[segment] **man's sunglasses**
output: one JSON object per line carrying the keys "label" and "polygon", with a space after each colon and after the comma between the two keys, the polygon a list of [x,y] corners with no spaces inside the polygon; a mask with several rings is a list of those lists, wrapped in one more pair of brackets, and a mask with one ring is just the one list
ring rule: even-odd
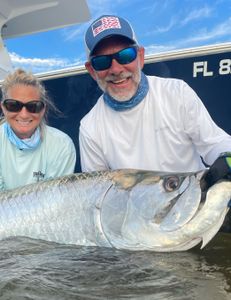
{"label": "man's sunglasses", "polygon": [[105,70],[111,67],[112,61],[114,58],[120,64],[128,64],[135,60],[137,56],[137,50],[138,52],[137,46],[132,46],[134,47],[130,47],[120,50],[120,51],[113,54],[108,55],[104,55],[94,56],[90,57],[90,61],[92,66],[96,71],[100,71]]}
{"label": "man's sunglasses", "polygon": [[45,105],[45,104],[43,101],[39,100],[33,100],[26,103],[24,103],[20,101],[12,99],[5,99],[2,103],[6,110],[10,112],[20,112],[24,106],[26,108],[28,112],[33,113],[39,113],[44,109]]}

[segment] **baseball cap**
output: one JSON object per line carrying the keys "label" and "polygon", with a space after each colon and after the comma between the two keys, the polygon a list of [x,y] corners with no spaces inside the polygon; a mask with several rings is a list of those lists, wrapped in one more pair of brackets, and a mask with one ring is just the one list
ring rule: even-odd
{"label": "baseball cap", "polygon": [[103,15],[96,19],[89,27],[86,32],[85,36],[85,40],[87,56],[90,56],[95,48],[99,42],[106,38],[114,35],[118,35],[129,39],[132,43],[137,44],[138,44],[132,27],[128,21],[121,17],[116,16],[112,15]]}

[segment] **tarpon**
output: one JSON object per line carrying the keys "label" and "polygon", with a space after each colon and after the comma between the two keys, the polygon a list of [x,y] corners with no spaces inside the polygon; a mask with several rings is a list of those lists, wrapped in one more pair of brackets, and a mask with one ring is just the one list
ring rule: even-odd
{"label": "tarpon", "polygon": [[12,190],[5,191],[0,193],[0,239],[15,236],[22,236],[67,244],[72,244],[88,246],[114,247],[118,249],[159,251],[180,251],[187,250],[199,244],[203,247],[214,237],[222,225],[228,209],[228,203],[231,198],[231,181],[221,181],[202,193],[200,180],[204,172],[177,174],[158,173],[150,171],[134,170],[116,170],[114,171],[107,171],[73,174],[55,179],[36,183]]}

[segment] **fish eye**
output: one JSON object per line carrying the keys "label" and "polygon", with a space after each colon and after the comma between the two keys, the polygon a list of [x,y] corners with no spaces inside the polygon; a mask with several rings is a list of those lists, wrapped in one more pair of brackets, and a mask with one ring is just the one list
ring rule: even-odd
{"label": "fish eye", "polygon": [[164,177],[163,186],[166,192],[171,192],[177,189],[180,185],[180,181],[179,177],[175,176],[169,176],[165,178]]}

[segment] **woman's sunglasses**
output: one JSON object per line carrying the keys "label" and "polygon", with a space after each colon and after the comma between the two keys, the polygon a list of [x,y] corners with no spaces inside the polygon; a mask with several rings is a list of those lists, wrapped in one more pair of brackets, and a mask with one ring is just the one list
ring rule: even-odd
{"label": "woman's sunglasses", "polygon": [[108,55],[104,55],[94,56],[90,57],[90,61],[92,66],[96,71],[100,71],[105,70],[111,67],[112,61],[114,58],[120,64],[126,64],[130,63],[136,59],[137,55],[137,50],[138,52],[137,46],[132,46],[134,47],[130,47],[120,50],[120,51],[113,54]]}
{"label": "woman's sunglasses", "polygon": [[24,106],[26,108],[28,112],[33,113],[39,113],[44,109],[45,105],[45,104],[43,101],[39,100],[33,100],[26,103],[24,103],[20,101],[12,99],[5,99],[2,103],[6,110],[10,112],[20,112]]}

